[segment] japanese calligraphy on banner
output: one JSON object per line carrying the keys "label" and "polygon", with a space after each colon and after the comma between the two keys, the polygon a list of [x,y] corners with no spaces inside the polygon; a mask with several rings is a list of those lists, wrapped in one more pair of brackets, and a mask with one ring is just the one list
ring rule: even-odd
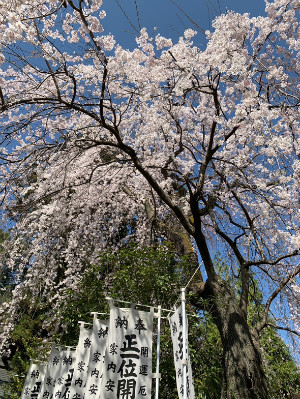
{"label": "japanese calligraphy on banner", "polygon": [[53,394],[55,386],[55,382],[57,374],[57,365],[59,361],[60,352],[56,349],[54,345],[53,344],[51,351],[48,363],[44,380],[42,386],[40,398],[51,398]]}
{"label": "japanese calligraphy on banner", "polygon": [[55,372],[54,376],[55,380],[55,386],[53,392],[53,398],[69,398],[69,391],[71,384],[73,376],[74,371],[75,355],[75,350],[68,349],[66,350],[60,350],[58,358],[54,358],[55,363],[54,368],[55,366]]}
{"label": "japanese calligraphy on banner", "polygon": [[133,309],[121,309],[114,307],[111,303],[110,318],[109,335],[107,343],[100,396],[101,399],[151,399],[152,374],[152,341],[153,319],[153,310],[150,312],[144,312]]}
{"label": "japanese calligraphy on banner", "polygon": [[83,399],[85,390],[88,373],[88,365],[90,354],[91,343],[92,329],[88,329],[81,325],[80,330],[79,340],[76,351],[76,357],[74,365],[74,373],[70,388],[69,399],[73,399],[74,398],[79,399]]}
{"label": "japanese calligraphy on banner", "polygon": [[176,377],[177,387],[179,399],[184,399],[184,385],[183,381],[184,369],[184,359],[188,360],[187,361],[186,381],[187,393],[186,398],[190,399],[194,399],[195,397],[190,360],[188,342],[188,323],[186,317],[186,341],[185,346],[186,350],[186,354],[183,353],[183,329],[182,310],[181,305],[169,319],[171,331],[173,347],[175,368],[176,370]]}
{"label": "japanese calligraphy on banner", "polygon": [[42,384],[45,376],[47,364],[39,364],[31,363],[25,380],[24,387],[22,392],[21,399],[27,399],[40,398],[41,388],[42,390]]}
{"label": "japanese calligraphy on banner", "polygon": [[[88,365],[88,372],[84,399],[99,398],[100,387],[102,379],[104,359],[109,327],[109,320],[101,320],[94,318],[92,333],[90,339],[86,339],[84,343],[85,346],[90,348],[90,353]],[[75,398],[79,398],[75,396]]]}

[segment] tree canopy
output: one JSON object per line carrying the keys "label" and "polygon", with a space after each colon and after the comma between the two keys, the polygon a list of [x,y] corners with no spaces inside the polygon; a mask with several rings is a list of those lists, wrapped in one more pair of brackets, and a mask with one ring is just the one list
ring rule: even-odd
{"label": "tree canopy", "polygon": [[[11,301],[2,305],[2,313],[5,323],[1,335],[3,348],[18,317],[19,301],[29,291],[35,297],[51,298],[56,307],[64,300],[68,289],[75,289],[87,262],[93,262],[100,251],[108,247],[115,250],[131,239],[144,245],[161,238],[175,229],[183,242],[191,242],[203,262],[206,276],[194,287],[193,304],[200,309],[203,297],[211,302],[211,313],[220,331],[224,353],[224,373],[222,397],[264,398],[268,396],[260,359],[258,337],[269,322],[268,316],[276,299],[282,300],[276,314],[276,325],[299,336],[299,221],[299,53],[298,0],[277,0],[266,4],[266,17],[255,17],[229,12],[216,18],[204,49],[193,44],[194,30],[188,28],[176,43],[158,34],[153,37],[142,27],[135,50],[126,50],[116,43],[112,35],[103,33],[101,21],[105,16],[101,1],[11,0],[0,2],[1,60],[0,94],[1,148],[1,180],[3,216],[14,223],[9,249],[8,265],[13,271],[17,284]],[[250,285],[253,272],[262,283],[265,305],[259,321],[251,328],[247,325]],[[213,260],[216,248],[224,254],[233,274],[241,276],[240,294],[223,279],[214,266]]]}

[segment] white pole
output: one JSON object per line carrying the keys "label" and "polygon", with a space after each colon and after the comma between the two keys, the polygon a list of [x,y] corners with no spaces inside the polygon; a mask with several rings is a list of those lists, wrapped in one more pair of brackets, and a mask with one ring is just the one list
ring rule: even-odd
{"label": "white pole", "polygon": [[159,372],[160,360],[160,345],[161,325],[161,306],[158,306],[158,310],[157,315],[158,315],[157,328],[157,355],[156,370],[156,374],[155,395],[155,399],[159,399],[159,384],[160,376]]}
{"label": "white pole", "polygon": [[183,336],[182,334],[183,342],[183,399],[187,399],[187,350],[186,346],[187,338],[186,314],[185,305],[186,300],[185,295],[185,288],[182,288],[181,291],[182,312],[182,320]]}

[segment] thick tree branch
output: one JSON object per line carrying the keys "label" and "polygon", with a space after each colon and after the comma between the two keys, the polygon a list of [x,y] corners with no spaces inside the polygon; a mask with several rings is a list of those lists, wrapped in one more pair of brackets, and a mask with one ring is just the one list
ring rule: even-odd
{"label": "thick tree branch", "polygon": [[204,184],[206,171],[210,161],[211,161],[212,157],[214,153],[212,150],[215,132],[216,131],[217,123],[213,122],[210,133],[209,141],[204,160],[200,167],[199,176],[197,184],[197,187],[194,193],[194,194],[197,198],[200,194],[203,188]]}

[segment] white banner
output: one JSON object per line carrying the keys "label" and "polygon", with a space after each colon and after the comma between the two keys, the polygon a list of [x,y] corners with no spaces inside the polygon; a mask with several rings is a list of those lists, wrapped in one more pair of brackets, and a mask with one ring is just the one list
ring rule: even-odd
{"label": "white banner", "polygon": [[99,399],[151,399],[152,374],[152,341],[153,319],[153,310],[150,312],[144,312],[133,309],[121,309],[114,307],[111,303],[109,335],[107,343],[101,388]]}
{"label": "white banner", "polygon": [[38,364],[31,362],[25,381],[24,386],[21,397],[21,399],[31,399],[41,397],[40,395],[42,387],[42,384],[46,373],[46,369],[47,365],[45,364],[38,363]]}
{"label": "white banner", "polygon": [[55,381],[55,386],[53,392],[53,398],[64,398],[69,399],[69,389],[71,385],[72,380],[74,371],[75,355],[76,350],[67,349],[65,350],[61,350],[58,358],[55,358],[55,365],[54,363],[55,371],[54,375]]}
{"label": "white banner", "polygon": [[184,360],[186,359],[187,363],[186,378],[187,393],[186,398],[191,399],[195,399],[194,387],[192,377],[192,371],[190,361],[188,341],[188,323],[186,317],[186,341],[185,346],[186,350],[186,354],[184,354],[183,335],[182,305],[180,306],[170,318],[169,316],[169,320],[171,331],[173,347],[175,368],[176,372],[176,377],[177,387],[179,399],[184,399],[184,384],[183,380],[184,370]]}
{"label": "white banner", "polygon": [[53,397],[52,395],[54,390],[56,377],[57,364],[59,361],[60,352],[56,349],[54,345],[53,344],[51,351],[48,363],[44,380],[42,386],[40,398],[44,398],[49,399]]}
{"label": "white banner", "polygon": [[84,325],[82,323],[80,330],[79,341],[76,350],[76,358],[74,366],[74,373],[72,381],[70,388],[69,399],[83,399],[84,397],[85,390],[88,373],[88,366],[90,354],[91,344],[91,339],[93,330],[91,329],[84,328]]}
{"label": "white banner", "polygon": [[[106,344],[108,336],[109,324],[109,320],[101,320],[94,318],[92,333],[91,338],[86,340],[86,346],[89,346],[90,350],[90,353],[88,365],[88,374],[86,383],[85,394],[84,398],[87,399],[94,398],[94,399],[99,397],[99,394],[103,371],[103,367]],[[76,396],[73,398],[80,399],[80,397]],[[72,397],[69,399],[73,399]]]}

